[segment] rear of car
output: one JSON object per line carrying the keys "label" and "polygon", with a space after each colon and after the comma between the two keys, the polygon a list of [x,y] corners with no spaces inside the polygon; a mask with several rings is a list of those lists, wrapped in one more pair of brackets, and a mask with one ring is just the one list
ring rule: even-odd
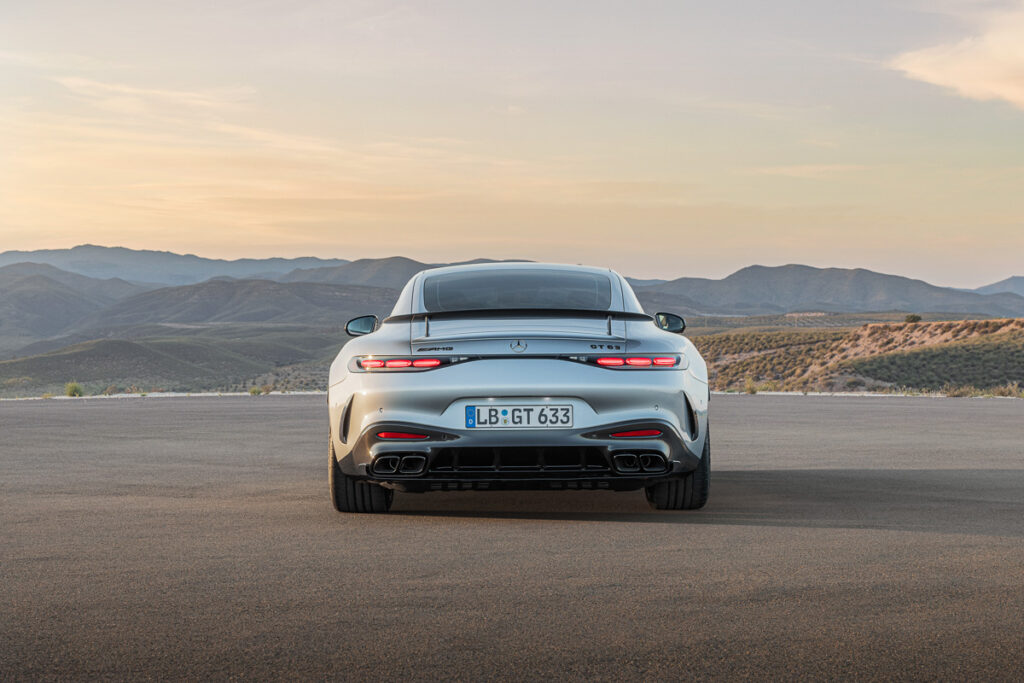
{"label": "rear of car", "polygon": [[665,330],[643,311],[627,282],[614,272],[603,269],[542,264],[506,263],[442,268],[420,272],[405,287],[391,315],[373,331],[348,342],[331,367],[329,392],[331,492],[336,508],[345,511],[385,511],[395,493],[475,489],[575,489],[646,490],[649,501],[658,508],[697,508],[706,502],[710,467],[706,364],[686,337]]}

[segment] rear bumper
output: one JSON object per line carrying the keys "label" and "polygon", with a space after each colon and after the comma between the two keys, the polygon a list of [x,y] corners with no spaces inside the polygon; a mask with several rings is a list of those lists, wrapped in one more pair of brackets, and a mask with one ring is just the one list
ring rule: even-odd
{"label": "rear bumper", "polygon": [[[403,491],[420,492],[436,490],[485,489],[539,489],[596,488],[615,490],[635,490],[667,478],[682,476],[698,467],[699,459],[669,421],[654,419],[557,430],[514,430],[444,429],[412,423],[382,422],[369,426],[356,438],[349,453],[338,460],[345,474]],[[426,435],[427,439],[407,441],[388,441],[376,436],[381,431],[412,432]],[[661,432],[657,437],[612,438],[611,433],[637,429],[655,429]]]}
{"label": "rear bumper", "polygon": [[[391,373],[349,373],[329,388],[328,402],[331,430],[339,460],[353,462],[353,468],[367,463],[365,435],[382,425],[406,425],[447,434],[472,447],[501,447],[505,445],[563,446],[592,445],[578,440],[582,435],[609,426],[656,421],[665,424],[673,438],[666,441],[666,450],[680,446],[689,453],[701,453],[707,421],[708,385],[686,370],[654,371],[619,371],[560,360],[523,358],[473,361],[427,372]],[[573,406],[574,429],[513,432],[509,430],[467,430],[465,418],[467,406],[493,403],[567,404]]]}

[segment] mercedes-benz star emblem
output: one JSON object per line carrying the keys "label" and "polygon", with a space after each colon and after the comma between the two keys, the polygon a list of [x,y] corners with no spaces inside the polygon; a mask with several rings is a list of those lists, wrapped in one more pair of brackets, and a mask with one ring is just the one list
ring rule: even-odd
{"label": "mercedes-benz star emblem", "polygon": [[510,345],[511,350],[515,353],[521,353],[525,351],[528,345],[520,340],[518,340]]}

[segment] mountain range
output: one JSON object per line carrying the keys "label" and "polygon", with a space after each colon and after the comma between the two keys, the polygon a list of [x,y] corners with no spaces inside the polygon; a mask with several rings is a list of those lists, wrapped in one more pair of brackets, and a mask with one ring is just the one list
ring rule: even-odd
{"label": "mountain range", "polygon": [[[346,315],[387,312],[404,283],[419,270],[443,264],[429,264],[403,257],[346,261],[338,259],[251,259],[224,261],[170,253],[82,245],[73,249],[0,253],[0,264],[15,258],[47,260],[65,265],[64,269],[45,262],[19,262],[0,266],[0,352],[49,337],[115,329],[145,324],[281,323],[341,326]],[[937,312],[1009,317],[1024,316],[1024,296],[1014,291],[1024,286],[1024,277],[1012,278],[972,291],[936,286],[918,280],[861,269],[815,268],[799,264],[774,267],[748,266],[720,280],[684,277],[673,280],[631,280],[646,310],[667,310],[689,315],[766,315],[808,311],[843,312],[890,311]],[[197,278],[202,281],[168,286],[167,281]]]}
{"label": "mountain range", "polygon": [[0,267],[0,349],[9,348],[63,332],[83,318],[116,302],[147,290],[145,286],[134,284],[118,278],[97,279],[66,271],[45,264],[18,263]]}
{"label": "mountain range", "polygon": [[[320,388],[327,363],[345,339],[342,328],[346,319],[368,313],[386,316],[406,281],[419,270],[436,266],[403,257],[352,260],[311,258],[219,260],[169,253],[83,245],[74,249],[0,253],[0,360],[0,388],[0,395],[38,395],[42,391],[59,391],[69,377],[88,382],[92,392],[109,385],[190,389],[228,387],[242,390],[253,383],[282,382],[293,388]],[[690,316],[777,316],[805,312],[868,314],[868,318],[901,319],[904,312],[933,313],[932,317],[1024,317],[1024,277],[1012,278],[972,291],[935,286],[919,280],[864,270],[789,265],[776,267],[750,266],[724,278],[630,279],[641,302],[648,312],[663,310]],[[748,325],[765,324],[753,318]]]}
{"label": "mountain range", "polygon": [[[331,284],[358,284],[399,289],[414,273],[426,268],[453,264],[445,263],[430,264],[399,256],[351,261],[346,259],[326,259],[314,257],[223,260],[170,252],[86,245],[65,249],[0,252],[0,267],[23,263],[47,264],[64,271],[99,279],[117,279],[148,286],[192,284],[219,277],[277,280],[283,282],[317,282]],[[669,285],[665,290],[674,292],[686,286],[701,287],[714,282],[725,282],[727,287],[744,287],[772,271],[788,272],[791,279],[799,279],[813,272],[824,273],[820,281],[840,283],[844,278],[854,284],[863,283],[873,277],[905,279],[861,269],[817,268],[795,265],[775,267],[750,266],[720,281],[698,278],[681,278],[674,280],[643,278],[628,278],[635,288],[657,288]],[[1024,276],[1015,276],[971,290],[952,290],[985,294],[1012,293],[1024,297]],[[840,295],[837,305],[844,306],[854,296]],[[784,297],[773,305],[789,306],[788,299]],[[491,262],[491,259],[476,259],[459,263]],[[887,284],[900,286],[895,279]],[[802,297],[810,302],[813,297]]]}
{"label": "mountain range", "polygon": [[216,277],[257,278],[274,278],[298,269],[338,266],[348,262],[343,259],[324,259],[312,257],[223,260],[162,251],[136,250],[120,247],[106,247],[86,244],[67,249],[24,251],[9,251],[0,253],[0,267],[18,263],[36,263],[50,265],[63,270],[95,278],[118,278],[136,282],[163,285],[192,284]]}
{"label": "mountain range", "polygon": [[992,290],[982,293],[935,286],[919,280],[861,269],[817,268],[800,265],[788,265],[776,267],[754,266],[746,267],[720,280],[686,277],[655,285],[637,288],[638,297],[665,303],[677,301],[678,306],[691,311],[751,315],[805,311],[847,312],[880,311],[919,311],[957,313],[974,313],[1008,317],[1024,315],[1024,296],[1002,290]]}

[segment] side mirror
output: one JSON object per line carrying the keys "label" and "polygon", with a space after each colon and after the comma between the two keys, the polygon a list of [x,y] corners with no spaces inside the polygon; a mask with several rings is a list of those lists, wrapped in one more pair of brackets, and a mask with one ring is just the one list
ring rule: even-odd
{"label": "side mirror", "polygon": [[378,324],[378,318],[374,315],[365,315],[349,320],[345,327],[346,333],[353,337],[365,335],[374,332]]}
{"label": "side mirror", "polygon": [[686,328],[685,320],[681,316],[671,313],[659,312],[655,314],[656,324],[662,329],[671,333],[682,334]]}

